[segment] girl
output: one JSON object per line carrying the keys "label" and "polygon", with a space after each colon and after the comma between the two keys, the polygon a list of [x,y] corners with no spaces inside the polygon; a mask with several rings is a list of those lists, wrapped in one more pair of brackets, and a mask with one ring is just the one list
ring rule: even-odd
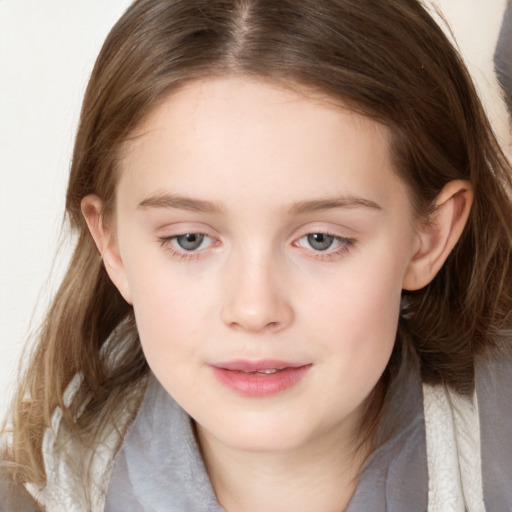
{"label": "girl", "polygon": [[41,330],[39,341],[13,404],[11,437],[4,453],[7,510],[29,507],[52,511],[347,511],[506,510],[510,505],[512,411],[504,391],[510,383],[509,344],[512,298],[510,168],[496,141],[461,59],[421,4],[413,0],[186,0],[137,0],[114,27],[99,56],[85,96],[67,193],[67,212],[78,239],[71,265]]}

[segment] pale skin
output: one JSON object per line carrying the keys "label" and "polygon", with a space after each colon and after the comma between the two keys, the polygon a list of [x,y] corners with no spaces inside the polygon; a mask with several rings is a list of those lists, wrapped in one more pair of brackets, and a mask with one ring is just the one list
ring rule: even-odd
{"label": "pale skin", "polygon": [[[165,389],[194,419],[206,467],[219,502],[228,512],[293,511],[338,512],[345,509],[355,489],[360,466],[370,447],[355,452],[355,437],[367,399],[388,363],[396,332],[402,289],[417,290],[431,281],[454,246],[466,222],[473,196],[471,186],[463,180],[448,183],[437,198],[437,212],[428,224],[419,221],[412,210],[407,189],[392,168],[387,129],[377,123],[317,97],[272,83],[243,78],[228,77],[194,82],[170,96],[147,119],[127,148],[121,165],[114,219],[102,219],[102,199],[94,195],[84,197],[81,208],[112,280],[126,300],[133,305],[142,346],[150,367]],[[264,397],[245,396],[223,385],[212,372],[212,364],[234,360],[279,359],[309,366],[306,375],[289,389]]]}

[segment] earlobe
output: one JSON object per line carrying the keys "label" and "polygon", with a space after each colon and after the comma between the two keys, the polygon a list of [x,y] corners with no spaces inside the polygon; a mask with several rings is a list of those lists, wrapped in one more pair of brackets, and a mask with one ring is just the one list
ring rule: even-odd
{"label": "earlobe", "polygon": [[89,229],[91,235],[102,257],[104,266],[110,278],[121,294],[128,303],[132,304],[131,294],[129,288],[123,263],[115,236],[110,225],[106,224],[103,214],[103,201],[97,196],[91,194],[83,198],[81,202],[81,210]]}
{"label": "earlobe", "polygon": [[418,290],[430,283],[442,266],[459,239],[466,223],[469,215],[473,199],[473,188],[469,182],[462,180],[455,180],[450,182],[442,189],[435,202],[435,210],[427,221],[418,229],[418,249],[413,256],[406,271],[402,288],[408,290]]}

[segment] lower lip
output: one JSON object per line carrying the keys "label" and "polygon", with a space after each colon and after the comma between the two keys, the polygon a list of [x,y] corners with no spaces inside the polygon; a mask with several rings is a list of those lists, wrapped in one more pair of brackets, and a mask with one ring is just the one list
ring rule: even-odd
{"label": "lower lip", "polygon": [[299,382],[308,372],[312,365],[306,365],[294,368],[287,368],[272,374],[246,373],[239,371],[226,369],[212,366],[215,375],[220,382],[232,390],[245,396],[256,397],[264,397],[274,395],[282,392],[290,388]]}

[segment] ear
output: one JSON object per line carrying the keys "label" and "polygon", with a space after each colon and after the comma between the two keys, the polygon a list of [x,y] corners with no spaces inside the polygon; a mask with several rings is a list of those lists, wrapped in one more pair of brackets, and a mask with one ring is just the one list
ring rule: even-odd
{"label": "ear", "polygon": [[104,266],[111,280],[124,298],[129,304],[133,304],[126,274],[113,228],[106,222],[103,213],[103,202],[97,195],[88,195],[83,198],[81,202],[81,210],[87,224],[92,237],[101,255]]}
{"label": "ear", "polygon": [[427,221],[421,225],[417,233],[418,241],[418,248],[412,258],[406,271],[402,288],[408,290],[418,290],[430,283],[442,266],[459,239],[468,218],[474,195],[472,186],[469,182],[462,180],[455,180],[450,182],[442,189],[435,202],[435,210]]}

